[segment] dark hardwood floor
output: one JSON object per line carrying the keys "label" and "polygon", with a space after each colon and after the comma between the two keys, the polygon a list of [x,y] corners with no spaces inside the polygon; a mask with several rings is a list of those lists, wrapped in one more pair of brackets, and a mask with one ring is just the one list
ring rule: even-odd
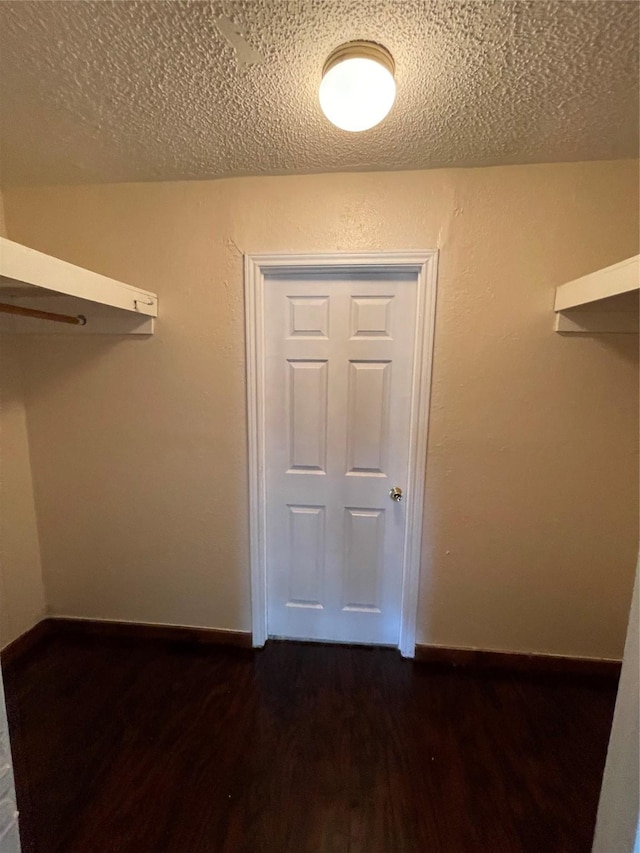
{"label": "dark hardwood floor", "polygon": [[219,647],[196,648],[159,642],[53,637],[4,673],[25,853],[390,853],[589,853],[615,695],[615,682],[600,680],[458,670],[404,661],[393,650],[271,643],[261,652]]}

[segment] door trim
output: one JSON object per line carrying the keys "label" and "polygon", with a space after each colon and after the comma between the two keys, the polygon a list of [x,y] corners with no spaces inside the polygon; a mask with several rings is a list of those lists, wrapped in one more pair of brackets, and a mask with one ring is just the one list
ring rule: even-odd
{"label": "door trim", "polygon": [[408,504],[402,577],[402,610],[398,648],[404,657],[415,657],[417,609],[421,563],[421,547],[436,301],[438,250],[423,251],[319,254],[250,254],[244,256],[245,319],[247,378],[249,505],[252,634],[254,647],[262,647],[268,638],[267,611],[265,451],[265,362],[264,299],[265,277],[270,273],[299,271],[302,275],[317,270],[340,273],[356,270],[369,270],[381,273],[416,272],[418,310],[416,325],[410,430],[408,494],[412,497]]}

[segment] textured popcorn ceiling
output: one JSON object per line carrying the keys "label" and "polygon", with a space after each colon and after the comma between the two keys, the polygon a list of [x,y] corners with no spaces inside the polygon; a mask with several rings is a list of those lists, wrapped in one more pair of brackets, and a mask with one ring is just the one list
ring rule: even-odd
{"label": "textured popcorn ceiling", "polygon": [[[5,185],[183,179],[249,174],[405,168],[637,157],[638,135],[638,4],[614,1],[456,2],[452,0],[248,0],[244,2],[118,1],[80,2],[25,0],[0,2],[0,66],[2,181]],[[359,135],[333,128],[320,113],[316,94],[323,62],[333,47],[352,39],[372,39],[387,45],[396,60],[398,95],[393,111],[381,125]]]}

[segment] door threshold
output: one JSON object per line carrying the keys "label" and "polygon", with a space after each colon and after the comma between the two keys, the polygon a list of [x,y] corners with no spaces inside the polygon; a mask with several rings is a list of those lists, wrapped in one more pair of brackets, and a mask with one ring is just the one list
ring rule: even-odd
{"label": "door threshold", "polygon": [[363,642],[340,640],[324,640],[312,638],[286,637],[284,636],[270,635],[267,640],[268,643],[274,642],[277,643],[303,643],[306,645],[329,646],[338,646],[377,649],[375,648],[399,650],[398,644],[367,643]]}

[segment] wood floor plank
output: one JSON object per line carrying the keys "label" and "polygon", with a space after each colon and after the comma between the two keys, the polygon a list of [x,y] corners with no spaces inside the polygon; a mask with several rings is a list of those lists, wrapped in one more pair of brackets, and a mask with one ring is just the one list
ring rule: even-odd
{"label": "wood floor plank", "polygon": [[272,642],[262,651],[217,647],[193,647],[150,639],[58,636],[40,645],[5,675],[24,853],[589,853],[615,695],[615,682],[603,679],[452,669],[405,661],[394,650]]}

